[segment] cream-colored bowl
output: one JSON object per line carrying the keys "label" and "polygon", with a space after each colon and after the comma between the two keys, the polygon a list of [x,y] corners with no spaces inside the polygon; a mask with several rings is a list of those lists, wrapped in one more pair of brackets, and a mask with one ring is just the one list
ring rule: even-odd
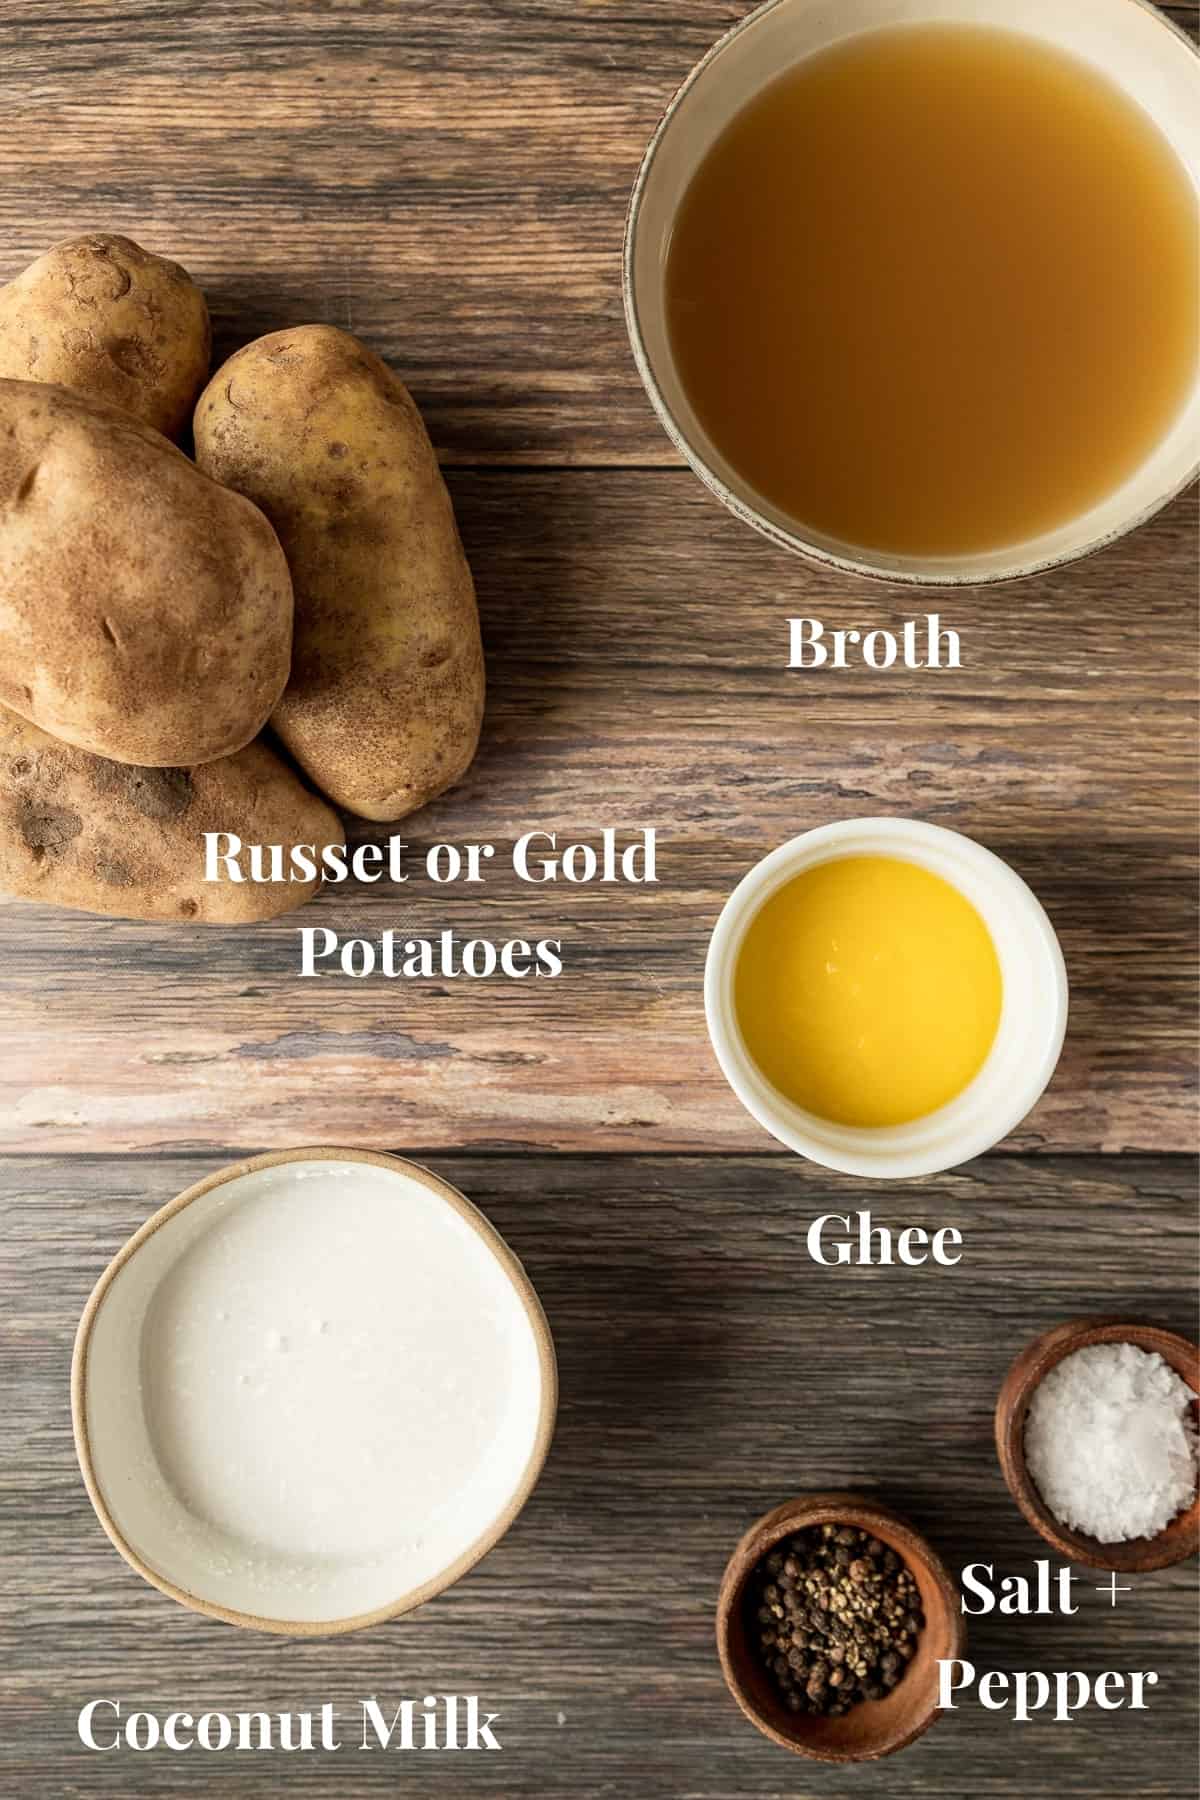
{"label": "cream-colored bowl", "polygon": [[[811,830],[787,842],[756,865],[734,890],[720,915],[710,941],[705,974],[705,1003],[709,1034],[721,1068],[744,1107],[777,1139],[818,1164],[854,1175],[884,1179],[926,1176],[958,1165],[998,1144],[1028,1114],[1050,1081],[1063,1045],[1068,1011],[1067,976],[1056,934],[1043,908],[1024,881],[996,855],[962,834],[920,821],[887,817],[839,822]],[[867,1129],[842,1125],[803,1110],[785,1097],[762,1074],[744,1041],[734,1003],[735,969],[749,923],[771,895],[803,871],[834,859],[874,855],[909,859],[949,882],[973,904],[989,929],[1000,964],[1003,988],[1000,1023],[988,1058],[969,1086],[943,1107],[903,1126]]]}
{"label": "cream-colored bowl", "polygon": [[456,1190],[420,1166],[374,1152],[306,1149],[264,1155],[225,1169],[186,1190],[143,1225],[101,1276],[80,1322],[72,1374],[72,1406],[80,1468],[101,1523],[120,1553],[143,1578],[182,1604],[232,1624],[300,1636],[347,1632],[411,1610],[458,1579],[503,1536],[531,1492],[548,1451],[558,1397],[554,1352],[544,1314],[520,1264],[487,1220]]}
{"label": "cream-colored bowl", "polygon": [[970,22],[1021,31],[1079,57],[1111,78],[1154,119],[1200,191],[1200,59],[1193,44],[1147,0],[769,0],[732,29],[695,68],[673,100],[647,151],[633,191],[626,232],[624,282],[626,317],[637,366],[662,423],[677,448],[715,494],[737,515],[777,543],[840,570],[908,583],[956,585],[992,582],[1033,574],[1097,550],[1154,515],[1196,475],[1200,440],[1200,372],[1175,423],[1135,473],[1103,501],[1056,530],[992,551],[945,558],[921,558],[885,553],[824,536],[801,525],[755,490],[722,455],[697,419],[674,363],[665,312],[665,273],[672,230],[682,198],[699,164],[736,113],[781,71],[845,38],[873,29],[905,23]]}

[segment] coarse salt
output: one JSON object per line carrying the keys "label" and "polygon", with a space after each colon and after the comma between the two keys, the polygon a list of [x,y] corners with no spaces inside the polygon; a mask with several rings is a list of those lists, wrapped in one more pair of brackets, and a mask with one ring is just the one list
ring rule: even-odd
{"label": "coarse salt", "polygon": [[1124,1341],[1088,1346],[1062,1359],[1037,1386],[1027,1415],[1024,1440],[1027,1468],[1046,1505],[1062,1523],[1106,1543],[1156,1535],[1196,1496],[1198,1435],[1193,1414],[1196,1395],[1161,1356]]}

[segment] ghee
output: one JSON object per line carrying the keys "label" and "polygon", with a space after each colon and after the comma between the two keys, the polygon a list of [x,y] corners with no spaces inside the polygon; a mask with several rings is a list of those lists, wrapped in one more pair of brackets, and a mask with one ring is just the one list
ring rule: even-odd
{"label": "ghee", "polygon": [[995,946],[980,913],[953,884],[915,863],[881,854],[837,858],[800,873],[766,900],[747,928],[734,971],[734,1007],[746,1048],[766,1079],[791,1102],[831,1122],[866,1128],[894,1127],[925,1116],[957,1096],[982,1068],[996,1035],[1001,1012],[1002,978]]}

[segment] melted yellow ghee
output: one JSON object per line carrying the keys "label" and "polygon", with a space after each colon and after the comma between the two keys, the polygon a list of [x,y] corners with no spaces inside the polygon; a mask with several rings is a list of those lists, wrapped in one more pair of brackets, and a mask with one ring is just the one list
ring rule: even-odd
{"label": "melted yellow ghee", "polygon": [[826,862],[798,875],[769,898],[749,924],[737,961],[734,986],[735,1009],[745,1044],[764,1076],[790,1101],[827,1120],[855,1127],[893,1127],[928,1115],[960,1093],[981,1069],[997,1033],[1002,1001],[1002,974],[992,938],[978,911],[952,884],[916,864],[887,856],[853,856]]}

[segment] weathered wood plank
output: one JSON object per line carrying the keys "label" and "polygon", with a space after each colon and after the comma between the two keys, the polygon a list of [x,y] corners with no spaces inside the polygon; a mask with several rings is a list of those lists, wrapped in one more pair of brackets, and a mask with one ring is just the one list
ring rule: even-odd
{"label": "weathered wood plank", "polygon": [[[956,1570],[977,1559],[1028,1576],[1042,1548],[1007,1497],[991,1443],[991,1406],[1009,1360],[1029,1336],[1057,1320],[1100,1308],[1190,1329],[1195,1188],[1187,1159],[997,1159],[878,1202],[881,1219],[965,1230],[967,1262],[958,1270],[818,1270],[806,1259],[801,1234],[816,1211],[861,1205],[861,1189],[837,1178],[799,1186],[791,1159],[439,1157],[434,1165],[484,1207],[524,1261],[542,1296],[556,1337],[564,1394],[558,1434],[542,1484],[514,1531],[470,1577],[412,1618],[340,1642],[280,1643],[193,1617],[140,1583],[103,1539],[78,1477],[69,1428],[67,1378],[74,1322],[105,1260],[152,1209],[216,1162],[187,1157],[0,1160],[0,1354],[7,1379],[0,1428],[0,1545],[8,1586],[0,1627],[0,1786],[31,1800],[234,1791],[248,1798],[294,1788],[323,1800],[404,1788],[423,1795],[500,1794],[513,1800],[609,1796],[616,1800],[765,1800],[778,1796],[1107,1800],[1179,1800],[1193,1789],[1195,1565],[1138,1578],[1115,1612],[1084,1578],[1075,1619],[972,1620],[971,1652],[981,1669],[1156,1668],[1162,1677],[1148,1714],[1086,1712],[1070,1727],[1043,1720],[1020,1728],[975,1706],[942,1721],[921,1745],[877,1768],[808,1770],[761,1741],[725,1697],[711,1641],[715,1587],[732,1544],[756,1514],[805,1486],[876,1488],[928,1530]],[[281,1708],[415,1692],[477,1691],[503,1715],[503,1759],[428,1757],[417,1770],[386,1756],[240,1757],[86,1755],[75,1743],[75,1713],[87,1698],[118,1694],[132,1705]]]}
{"label": "weathered wood plank", "polygon": [[[481,755],[464,785],[402,828],[417,848],[441,839],[496,842],[496,868],[484,887],[329,888],[308,910],[264,927],[225,932],[116,923],[0,902],[0,979],[6,1050],[0,1066],[0,1142],[9,1149],[75,1150],[336,1141],[381,1145],[527,1144],[551,1148],[762,1148],[767,1141],[730,1095],[707,1049],[700,983],[708,934],[726,894],[757,857],[798,830],[833,818],[883,812],[921,815],[968,831],[1010,859],[1041,895],[1060,931],[1074,989],[1066,1057],[1051,1091],[1012,1145],[1027,1149],[1188,1149],[1193,1145],[1195,649],[1192,561],[1196,500],[1187,497],[1122,546],[1047,580],[933,600],[827,578],[738,526],[686,473],[593,473],[457,474],[453,486],[480,587],[490,659],[489,713]],[[392,925],[408,933],[563,938],[566,972],[557,982],[298,980],[298,928],[307,923],[370,936]],[[928,604],[963,634],[961,671],[787,674],[786,619],[815,611],[830,625],[889,624]],[[661,834],[660,888],[524,886],[502,868],[513,839],[533,827],[581,837],[608,825],[653,825]]]}
{"label": "weathered wood plank", "polygon": [[[130,6],[122,0],[23,0],[5,11],[0,93],[0,275],[14,272],[53,241],[89,229],[123,230],[185,263],[210,294],[222,353],[260,332],[317,318],[356,329],[411,382],[443,454],[458,461],[675,462],[642,394],[626,344],[618,284],[625,201],[646,143],[671,94],[708,45],[750,8],[734,0],[660,0],[640,9],[612,0],[565,6],[558,0],[300,0],[199,0]],[[1167,8],[1188,28],[1195,7]]]}
{"label": "weathered wood plank", "polygon": [[[1143,1156],[1058,1158],[1054,1150],[1191,1149],[1194,1133],[1195,496],[1104,557],[1044,582],[936,601],[824,578],[742,531],[681,472],[635,381],[620,316],[618,255],[626,193],[653,122],[693,60],[745,9],[740,0],[582,0],[144,0],[23,0],[5,11],[0,62],[0,277],[82,228],[124,229],[185,261],[210,292],[222,351],[260,331],[318,316],[356,328],[409,377],[450,463],[661,464],[656,473],[455,473],[455,494],[481,590],[493,685],[483,752],[464,787],[404,828],[413,845],[647,823],[663,833],[659,891],[530,889],[498,876],[483,890],[329,890],[307,914],[253,931],[198,935],[0,903],[0,1145],[22,1152],[171,1149],[167,1156],[22,1155],[0,1161],[0,1364],[7,1380],[0,1429],[0,1787],[37,1800],[300,1788],[320,1800],[394,1788],[528,1800],[766,1800],[798,1795],[1176,1800],[1194,1784],[1194,1569],[1144,1577],[1116,1612],[1085,1586],[1077,1620],[976,1625],[976,1660],[997,1667],[1159,1668],[1164,1682],[1150,1712],[1023,1728],[972,1710],[880,1770],[808,1771],[756,1739],[724,1697],[711,1648],[712,1597],[728,1548],[753,1514],[805,1484],[877,1486],[932,1533],[954,1564],[978,1557],[1027,1574],[1041,1549],[1006,1497],[990,1445],[990,1405],[1012,1351],[1053,1319],[1101,1307],[1192,1327],[1193,1165]],[[487,1209],[531,1269],[557,1334],[565,1398],[545,1482],[513,1533],[472,1577],[412,1620],[333,1645],[263,1641],[189,1616],[139,1584],[108,1547],[88,1508],[71,1451],[66,1382],[74,1320],[102,1263],[154,1206],[238,1149],[325,1139],[434,1150],[437,1166]],[[1058,923],[1073,980],[1073,1020],[1059,1080],[1009,1150],[947,1178],[866,1197],[888,1221],[965,1227],[970,1261],[962,1271],[816,1271],[803,1255],[801,1228],[825,1204],[863,1205],[862,1190],[784,1156],[449,1155],[460,1144],[580,1150],[765,1149],[716,1073],[704,1036],[699,984],[707,936],[724,895],[755,857],[797,828],[873,809],[924,814],[974,833],[1016,863]],[[116,1690],[132,1704],[291,1707],[419,1691],[478,1689],[506,1718],[504,1760],[297,1759],[85,1758],[74,1738],[77,1705]],[[567,976],[535,986],[296,981],[299,924],[565,938]],[[965,637],[968,667],[954,675],[787,676],[784,621],[795,611],[883,625],[933,603]],[[1195,6],[1165,9],[1194,33]]]}
{"label": "weathered wood plank", "polygon": [[49,242],[92,226],[126,231],[185,263],[211,296],[220,354],[261,332],[318,317],[356,330],[405,375],[426,412],[439,449],[457,460],[675,460],[643,399],[626,345],[618,284],[623,211],[639,158],[667,98],[704,47],[745,9],[710,0],[665,19],[602,0],[580,7],[474,4],[193,4],[139,7],[136,26],[122,4],[39,5],[24,3],[0,81],[8,123],[0,132],[0,236],[3,271],[15,270]]}

